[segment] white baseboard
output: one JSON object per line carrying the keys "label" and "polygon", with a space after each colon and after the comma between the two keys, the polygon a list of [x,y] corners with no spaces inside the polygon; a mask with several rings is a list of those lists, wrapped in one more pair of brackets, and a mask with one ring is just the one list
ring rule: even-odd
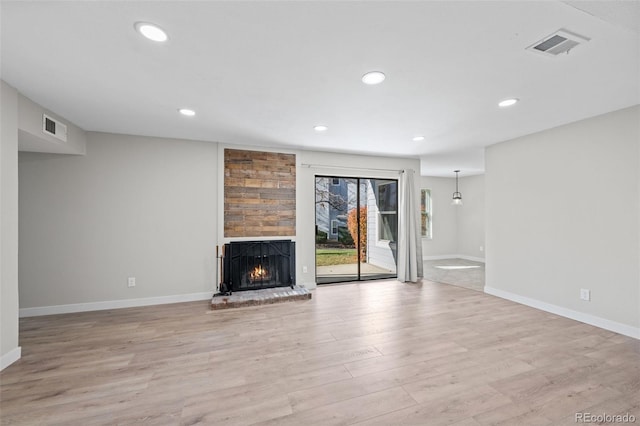
{"label": "white baseboard", "polygon": [[505,299],[528,306],[568,318],[591,325],[637,339],[640,339],[640,328],[624,324],[614,321],[592,315],[551,304],[526,297],[491,287],[485,286],[485,293]]}
{"label": "white baseboard", "polygon": [[206,300],[211,299],[213,295],[213,291],[207,292],[143,298],[83,303],[60,305],[38,307],[22,308],[19,311],[19,317],[27,317],[80,312],[103,310],[125,308],[165,304]]}
{"label": "white baseboard", "polygon": [[21,348],[22,347],[18,346],[1,357],[0,358],[0,371],[1,371],[21,358]]}
{"label": "white baseboard", "polygon": [[471,256],[463,255],[457,255],[458,258],[473,261],[478,262],[485,263],[485,259],[483,258]]}
{"label": "white baseboard", "polygon": [[312,290],[317,288],[317,283],[314,281],[311,282],[301,283],[296,284],[297,286],[308,289],[308,290]]}
{"label": "white baseboard", "polygon": [[423,261],[434,260],[457,259],[461,259],[485,263],[485,259],[483,258],[464,255],[456,254],[452,254],[450,255],[445,255],[427,256],[423,256]]}
{"label": "white baseboard", "polygon": [[449,255],[443,255],[427,256],[423,256],[423,261],[432,260],[436,260],[453,259],[458,257],[457,255],[453,254]]}

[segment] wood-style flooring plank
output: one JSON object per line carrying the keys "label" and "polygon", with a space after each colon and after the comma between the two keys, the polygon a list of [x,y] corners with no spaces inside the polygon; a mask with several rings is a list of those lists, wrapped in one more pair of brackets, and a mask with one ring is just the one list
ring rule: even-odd
{"label": "wood-style flooring plank", "polygon": [[217,311],[210,311],[206,301],[20,319],[21,359],[0,373],[0,425],[195,425],[408,425],[552,425],[575,424],[575,412],[635,415],[640,422],[640,341],[468,289],[435,283],[404,284],[391,280],[318,287],[312,300]]}

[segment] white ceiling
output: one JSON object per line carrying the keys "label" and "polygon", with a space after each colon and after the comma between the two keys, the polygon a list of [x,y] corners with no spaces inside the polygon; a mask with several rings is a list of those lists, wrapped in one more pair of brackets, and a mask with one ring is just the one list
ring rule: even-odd
{"label": "white ceiling", "polygon": [[[111,1],[45,2],[1,2],[2,78],[28,97],[87,130],[223,142],[228,143],[422,158],[422,174],[448,176],[459,167],[462,176],[483,171],[483,146],[640,103],[640,50],[639,43],[640,1],[569,2],[471,1],[380,2],[328,1],[253,2],[231,1],[205,2],[170,1],[156,2]],[[586,36],[592,40],[559,57],[552,58],[526,51],[526,47],[561,28]],[[136,21],[149,21],[164,27],[171,39],[162,45],[144,39],[132,29]],[[359,78],[369,70],[382,70],[388,77],[380,86],[365,86]],[[497,108],[497,102],[513,96],[522,101],[508,109]],[[188,106],[198,113],[191,119],[179,115],[176,109]],[[315,124],[326,124],[330,129],[321,135],[312,130]],[[425,135],[425,141],[413,142],[414,135]]]}

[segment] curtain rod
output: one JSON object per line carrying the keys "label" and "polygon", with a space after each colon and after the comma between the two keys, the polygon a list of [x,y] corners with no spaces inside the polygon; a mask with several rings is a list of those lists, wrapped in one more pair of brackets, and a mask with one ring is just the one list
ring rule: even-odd
{"label": "curtain rod", "polygon": [[325,168],[345,170],[350,170],[373,171],[381,171],[396,172],[402,175],[403,170],[394,169],[374,168],[351,167],[341,166],[324,165],[320,164],[315,164],[301,163],[301,166],[309,168]]}

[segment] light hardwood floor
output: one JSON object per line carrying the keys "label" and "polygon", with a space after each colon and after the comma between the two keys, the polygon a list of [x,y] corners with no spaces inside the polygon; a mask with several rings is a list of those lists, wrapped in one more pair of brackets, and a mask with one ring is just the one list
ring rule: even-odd
{"label": "light hardwood floor", "polygon": [[464,288],[434,283],[402,284],[392,280],[322,287],[314,292],[313,300],[211,312],[207,302],[190,303],[21,319],[20,338],[24,358],[0,373],[0,418],[2,424],[105,425],[109,424],[314,425],[552,425],[575,424],[575,412],[635,415],[640,424],[640,344],[636,340]]}

